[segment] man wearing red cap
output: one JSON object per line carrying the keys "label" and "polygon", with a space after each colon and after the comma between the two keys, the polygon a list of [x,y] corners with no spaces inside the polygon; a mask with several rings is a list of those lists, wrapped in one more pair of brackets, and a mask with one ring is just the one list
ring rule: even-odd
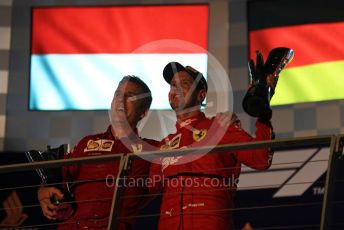
{"label": "man wearing red cap", "polygon": [[[159,229],[232,229],[233,225],[231,217],[231,210],[242,163],[252,168],[259,170],[268,169],[271,164],[272,156],[270,149],[256,149],[242,151],[213,153],[207,153],[203,156],[198,154],[161,158],[151,166],[151,175],[161,175],[164,179],[159,186],[163,193],[159,225]],[[164,69],[163,74],[164,78],[170,85],[169,102],[177,117],[176,133],[168,135],[161,143],[161,150],[168,149],[193,148],[235,143],[268,140],[274,138],[270,121],[271,115],[256,120],[256,137],[254,138],[241,129],[239,121],[233,123],[225,128],[220,126],[213,118],[207,118],[201,110],[201,105],[206,96],[208,88],[206,80],[202,74],[190,66],[184,66],[176,62],[170,62]]]}

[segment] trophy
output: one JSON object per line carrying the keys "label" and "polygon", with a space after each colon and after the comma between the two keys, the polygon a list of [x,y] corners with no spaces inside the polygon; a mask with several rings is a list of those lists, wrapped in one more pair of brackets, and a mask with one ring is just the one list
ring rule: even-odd
{"label": "trophy", "polygon": [[245,112],[254,117],[264,118],[268,118],[271,114],[270,101],[274,94],[280,72],[284,69],[287,64],[290,63],[294,56],[294,52],[292,49],[284,47],[278,47],[271,50],[265,63],[262,55],[260,51],[256,51],[256,66],[252,58],[248,63],[249,74],[250,80],[250,87],[247,92],[243,100],[242,105]]}
{"label": "trophy", "polygon": [[[73,194],[71,190],[71,187],[69,183],[63,183],[62,170],[59,166],[59,168],[37,168],[36,171],[42,181],[42,185],[47,186],[52,186],[57,188],[64,193],[64,200],[59,200],[54,197],[51,198],[51,202],[56,205],[60,205],[63,202],[68,202],[73,201]],[[31,150],[24,153],[25,154],[29,162],[45,161],[63,159],[65,154],[65,153],[69,151],[69,145],[65,144],[55,148],[51,148],[48,146],[46,151]]]}

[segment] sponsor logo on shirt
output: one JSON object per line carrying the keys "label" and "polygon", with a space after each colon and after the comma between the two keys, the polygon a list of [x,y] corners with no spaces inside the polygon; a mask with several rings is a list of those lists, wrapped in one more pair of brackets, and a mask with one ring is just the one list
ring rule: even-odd
{"label": "sponsor logo on shirt", "polygon": [[104,141],[102,144],[102,149],[111,149],[113,144],[113,141]]}
{"label": "sponsor logo on shirt", "polygon": [[87,142],[87,146],[84,150],[84,152],[95,151],[105,151],[110,152],[112,149],[112,145],[113,147],[114,141],[112,140],[105,139],[93,140],[92,139]]}
{"label": "sponsor logo on shirt", "polygon": [[181,128],[186,126],[192,123],[194,121],[198,119],[188,119],[184,121],[179,123],[179,124]]}
{"label": "sponsor logo on shirt", "polygon": [[142,144],[131,144],[132,150],[134,154],[141,152],[142,152],[143,146]]}
{"label": "sponsor logo on shirt", "polygon": [[170,165],[172,165],[178,162],[181,157],[182,159],[182,156],[178,156],[176,157],[166,157],[162,159],[161,166],[162,164],[161,168],[162,172]]}
{"label": "sponsor logo on shirt", "polygon": [[203,129],[199,130],[194,130],[193,133],[193,137],[194,141],[197,141],[198,142],[202,140],[206,136],[207,132],[207,130],[206,129]]}
{"label": "sponsor logo on shirt", "polygon": [[177,135],[169,141],[160,147],[160,150],[164,150],[175,149],[179,147],[180,142],[181,138],[181,134],[179,134]]}
{"label": "sponsor logo on shirt", "polygon": [[89,140],[87,144],[87,150],[91,151],[93,150],[97,150],[99,148],[99,144],[98,142],[93,140]]}

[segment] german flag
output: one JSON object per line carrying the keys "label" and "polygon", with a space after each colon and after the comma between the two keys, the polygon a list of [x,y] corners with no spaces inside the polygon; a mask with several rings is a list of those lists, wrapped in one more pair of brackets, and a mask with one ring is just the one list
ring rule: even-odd
{"label": "german flag", "polygon": [[276,105],[342,99],[344,98],[344,1],[336,0],[321,1],[293,0],[265,0],[249,2],[248,7],[249,45],[249,54],[250,58],[255,59],[255,51],[260,50],[266,59],[270,50],[276,47],[288,47],[293,49],[295,53],[294,59],[281,74],[277,86],[276,93],[272,99],[271,104]]}

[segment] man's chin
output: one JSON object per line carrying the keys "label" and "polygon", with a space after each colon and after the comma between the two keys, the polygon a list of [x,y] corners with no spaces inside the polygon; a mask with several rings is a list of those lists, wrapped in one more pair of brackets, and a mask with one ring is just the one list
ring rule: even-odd
{"label": "man's chin", "polygon": [[187,113],[188,109],[184,109],[186,108],[182,106],[175,106],[177,107],[172,107],[172,109],[176,112],[174,113],[181,114]]}
{"label": "man's chin", "polygon": [[114,123],[117,124],[128,124],[128,122],[126,118],[127,117],[122,117],[124,118],[115,118],[111,121]]}
{"label": "man's chin", "polygon": [[197,111],[201,110],[199,108],[199,106],[194,106],[185,108],[184,106],[174,107],[171,106],[174,111],[178,114],[183,114],[192,112]]}
{"label": "man's chin", "polygon": [[180,105],[171,105],[171,107],[174,111],[178,113],[183,111],[184,109],[184,107]]}

